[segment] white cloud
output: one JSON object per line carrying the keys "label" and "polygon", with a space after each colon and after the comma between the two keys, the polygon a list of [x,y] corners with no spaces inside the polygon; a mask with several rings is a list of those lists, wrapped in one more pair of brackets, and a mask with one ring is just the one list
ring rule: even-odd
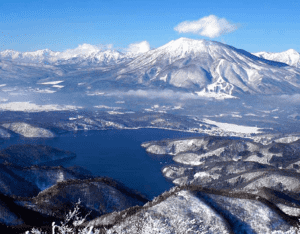
{"label": "white cloud", "polygon": [[68,49],[60,53],[59,56],[61,58],[67,59],[78,56],[79,55],[87,55],[87,56],[98,52],[101,51],[101,47],[84,43],[84,44],[78,46],[77,48],[73,49]]}
{"label": "white cloud", "polygon": [[127,53],[137,54],[146,52],[150,50],[150,46],[149,42],[145,41],[141,41],[143,42],[134,43],[130,44],[126,50]]}
{"label": "white cloud", "polygon": [[214,15],[209,15],[211,16],[204,17],[198,20],[194,21],[185,21],[177,25],[174,29],[176,31],[180,33],[191,33],[212,38],[218,37],[224,34],[230,33],[238,29],[239,26],[236,24],[231,24],[224,18],[218,18],[218,17]]}
{"label": "white cloud", "polygon": [[68,49],[62,52],[59,52],[55,53],[55,59],[53,60],[60,59],[68,59],[79,56],[89,56],[100,52],[106,50],[110,50],[113,48],[113,44],[101,45],[93,45],[84,43],[73,49]]}

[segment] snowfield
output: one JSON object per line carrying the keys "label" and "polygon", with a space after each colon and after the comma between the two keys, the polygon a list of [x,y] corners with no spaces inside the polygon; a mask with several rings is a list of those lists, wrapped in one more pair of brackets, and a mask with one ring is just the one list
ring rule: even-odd
{"label": "snowfield", "polygon": [[261,129],[257,127],[253,127],[240,125],[225,123],[218,122],[211,120],[207,119],[203,119],[203,122],[213,125],[215,125],[219,128],[227,132],[232,132],[248,134],[254,133],[255,134],[263,132],[259,130],[261,130]]}

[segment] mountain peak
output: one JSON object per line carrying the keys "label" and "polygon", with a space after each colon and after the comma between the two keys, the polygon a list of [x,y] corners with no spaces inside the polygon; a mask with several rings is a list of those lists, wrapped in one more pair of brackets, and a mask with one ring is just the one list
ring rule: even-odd
{"label": "mountain peak", "polygon": [[[291,54],[297,54],[295,55],[299,54],[296,50],[292,49],[288,49],[290,50],[285,51],[286,53]],[[284,53],[284,52],[283,51],[283,53]]]}
{"label": "mountain peak", "polygon": [[180,38],[175,40],[170,41],[173,42],[187,43],[200,42],[204,42],[207,40],[203,39],[200,39],[196,40],[198,39],[194,39],[183,37]]}
{"label": "mountain peak", "polygon": [[278,53],[262,52],[254,53],[254,55],[255,55],[262,58],[279,62],[282,62],[292,66],[298,67],[299,69],[300,65],[300,53],[293,49],[291,49]]}
{"label": "mountain peak", "polygon": [[209,49],[209,47],[219,45],[217,42],[201,39],[203,40],[197,40],[183,37],[176,40],[173,40],[166,44],[158,48],[158,51],[160,51],[164,53],[168,53],[172,56],[178,56],[187,54],[192,53],[196,54],[203,53],[207,53]]}
{"label": "mountain peak", "polygon": [[207,45],[210,44],[210,41],[202,40],[196,40],[188,38],[182,37],[176,40],[173,40],[161,47],[165,47],[173,49],[186,48],[194,49],[198,47],[202,47]]}

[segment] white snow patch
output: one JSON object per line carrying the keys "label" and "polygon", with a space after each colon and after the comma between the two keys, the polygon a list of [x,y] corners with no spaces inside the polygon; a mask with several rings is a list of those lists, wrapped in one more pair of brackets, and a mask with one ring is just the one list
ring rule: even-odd
{"label": "white snow patch", "polygon": [[54,93],[58,91],[47,89],[35,89],[34,92],[41,93]]}
{"label": "white snow patch", "polygon": [[183,109],[182,106],[174,106],[172,109],[174,110]]}
{"label": "white snow patch", "polygon": [[300,208],[287,206],[287,205],[279,203],[280,204],[276,204],[283,212],[289,215],[294,216],[300,216]]}
{"label": "white snow patch", "polygon": [[107,113],[111,115],[114,115],[123,114],[125,113],[114,111],[108,111]]}
{"label": "white snow patch", "polygon": [[245,114],[245,116],[259,116],[257,115],[252,113],[249,113]]}
{"label": "white snow patch", "polygon": [[65,86],[61,85],[53,85],[52,87],[61,89],[62,88]]}
{"label": "white snow patch", "polygon": [[276,143],[291,143],[296,141],[300,139],[300,136],[290,136],[281,138],[275,140]]}
{"label": "white snow patch", "polygon": [[195,174],[194,173],[194,178],[203,178],[211,176],[208,174],[210,173],[205,172],[199,172]]}
{"label": "white snow patch", "polygon": [[167,82],[167,75],[164,76],[159,78],[159,80],[161,80],[165,82]]}
{"label": "white snow patch", "polygon": [[50,85],[55,85],[63,82],[65,81],[50,81],[52,82],[47,82],[39,83],[37,84]]}
{"label": "white snow patch", "polygon": [[204,97],[218,99],[220,100],[225,99],[236,99],[238,98],[229,94],[221,93],[208,92],[202,91],[198,91],[200,92],[194,92],[200,97]]}
{"label": "white snow patch", "polygon": [[115,109],[113,110],[119,109],[123,109],[120,107],[111,107],[104,105],[97,105],[99,106],[94,106],[95,108],[104,109]]}
{"label": "white snow patch", "polygon": [[241,115],[233,114],[232,113],[232,117],[237,118],[242,118],[242,116]]}
{"label": "white snow patch", "polygon": [[188,180],[188,178],[186,175],[185,177],[181,177],[176,179],[172,181],[174,184],[179,185],[186,184]]}
{"label": "white snow patch", "polygon": [[54,104],[46,105],[38,105],[33,103],[27,102],[8,102],[10,103],[0,104],[0,110],[5,111],[15,111],[32,112],[51,111],[73,110],[77,110],[79,108],[83,108],[79,106],[65,105],[58,105]]}
{"label": "white snow patch", "polygon": [[6,128],[27,138],[35,137],[39,137],[52,138],[56,136],[50,131],[49,130],[37,127],[35,127],[29,124],[21,122],[16,122],[14,123],[10,123],[2,124],[2,127]]}
{"label": "white snow patch", "polygon": [[232,132],[244,133],[246,134],[253,133],[258,134],[256,133],[261,133],[260,129],[262,128],[246,126],[233,124],[227,123],[218,122],[211,120],[207,119],[203,119],[202,121],[208,124],[215,125],[221,129],[225,131]]}
{"label": "white snow patch", "polygon": [[[96,91],[97,92],[87,92],[86,94],[89,96],[95,96],[104,95],[105,93],[104,92],[100,92]],[[88,87],[89,89],[92,87]]]}
{"label": "white snow patch", "polygon": [[181,154],[172,158],[176,162],[188,165],[198,166],[204,163],[199,160],[204,157],[201,155],[196,154],[192,153],[184,153],[186,154]]}

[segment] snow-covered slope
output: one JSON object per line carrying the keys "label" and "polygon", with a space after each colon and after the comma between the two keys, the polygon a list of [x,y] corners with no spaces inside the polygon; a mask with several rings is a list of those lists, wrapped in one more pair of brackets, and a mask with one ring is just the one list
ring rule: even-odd
{"label": "snow-covered slope", "polygon": [[276,61],[285,63],[291,66],[296,66],[294,67],[300,68],[300,53],[296,51],[293,49],[289,49],[289,50],[278,53],[263,52],[253,53],[256,56],[266,59]]}
{"label": "snow-covered slope", "polygon": [[33,126],[29,124],[22,122],[16,122],[14,123],[10,123],[2,124],[2,128],[3,127],[12,131],[23,136],[24,137],[30,138],[35,137],[48,138],[52,138],[56,135],[49,130]]}
{"label": "snow-covered slope", "polygon": [[179,187],[175,187],[141,207],[136,207],[130,210],[128,209],[121,212],[116,212],[101,216],[83,225],[90,226],[101,227],[102,225],[113,224],[106,233],[137,233],[145,234],[168,233],[221,233],[223,234],[230,233],[294,233],[291,223],[287,216],[277,211],[271,203],[267,203],[258,196],[256,197],[245,194],[231,197],[232,194],[222,192],[217,194],[203,192],[195,187],[191,190],[185,190]]}

